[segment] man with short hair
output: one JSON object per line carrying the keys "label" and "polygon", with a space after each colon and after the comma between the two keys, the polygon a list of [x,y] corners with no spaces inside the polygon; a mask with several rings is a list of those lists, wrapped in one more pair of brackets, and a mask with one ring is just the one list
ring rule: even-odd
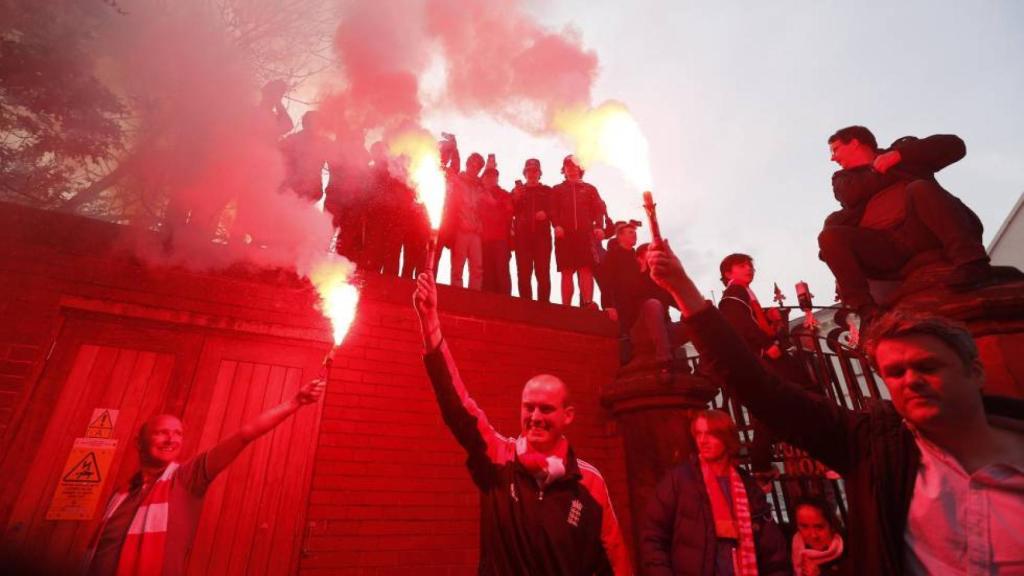
{"label": "man with short hair", "polygon": [[867,350],[893,399],[870,403],[865,411],[852,411],[768,372],[719,313],[703,297],[668,246],[649,254],[653,279],[673,294],[688,324],[703,367],[720,379],[728,391],[775,433],[843,475],[849,504],[848,541],[853,574],[992,574],[1018,572],[1024,564],[1024,435],[1021,431],[1024,404],[1020,400],[982,396],[984,374],[973,338],[964,328],[942,318],[897,312],[879,319],[868,333]]}
{"label": "man with short hair", "polygon": [[908,265],[919,266],[925,263],[917,256],[934,251],[955,267],[946,282],[953,289],[967,289],[987,283],[991,274],[988,257],[982,243],[982,225],[980,219],[958,198],[942,188],[935,179],[935,173],[964,157],[966,150],[963,141],[955,135],[935,135],[921,139],[908,136],[897,140],[886,150],[879,150],[874,135],[864,126],[851,126],[838,131],[828,139],[832,160],[842,168],[832,176],[833,192],[843,209],[830,214],[819,237],[820,255],[835,275],[843,303],[865,317],[875,316],[877,307],[868,287],[868,278],[902,279]]}
{"label": "man with short hair", "polygon": [[562,171],[566,180],[552,188],[551,221],[554,226],[556,263],[561,276],[562,305],[571,306],[574,290],[574,277],[578,277],[581,307],[596,309],[596,305],[593,301],[594,279],[593,271],[598,261],[596,246],[599,241],[604,239],[603,225],[606,214],[605,204],[594,186],[581,180],[585,172],[573,156],[564,157]]}
{"label": "man with short hair", "polygon": [[418,316],[425,349],[424,361],[445,423],[468,454],[467,466],[480,494],[480,545],[479,574],[567,575],[630,574],[629,559],[603,478],[594,466],[577,459],[564,433],[576,416],[566,385],[554,375],[542,374],[531,378],[523,388],[520,407],[521,437],[505,438],[490,425],[485,414],[468,393],[441,332],[434,279],[429,272],[419,276],[413,302]]}
{"label": "man with short hair", "polygon": [[147,420],[140,429],[137,444],[140,460],[140,471],[131,478],[127,491],[113,493],[92,543],[85,563],[87,576],[145,576],[156,574],[175,576],[184,573],[186,557],[198,526],[205,494],[212,481],[237,458],[247,445],[272,430],[301,408],[318,401],[325,387],[325,381],[318,379],[306,384],[288,401],[269,409],[209,450],[182,462],[178,462],[184,437],[183,425],[178,417],[168,414],[157,415]]}
{"label": "man with short hair", "polygon": [[541,183],[541,165],[539,160],[533,158],[526,160],[522,173],[526,179],[525,183],[518,181],[512,193],[515,210],[514,236],[519,296],[528,299],[532,298],[532,276],[536,275],[537,285],[537,300],[545,303],[550,302],[551,281],[550,274],[550,265],[552,246],[552,236],[550,216],[551,188]]}
{"label": "man with short hair", "polygon": [[736,464],[741,445],[737,429],[728,413],[718,410],[705,410],[697,414],[691,422],[690,429],[698,452],[664,476],[648,504],[641,534],[641,560],[645,575],[741,576],[753,574],[787,576],[790,572],[786,539],[771,517],[771,509],[762,491],[750,475]]}

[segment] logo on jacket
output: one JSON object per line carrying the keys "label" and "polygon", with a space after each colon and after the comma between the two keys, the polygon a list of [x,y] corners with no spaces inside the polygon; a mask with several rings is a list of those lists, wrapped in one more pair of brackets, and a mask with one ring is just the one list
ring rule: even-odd
{"label": "logo on jacket", "polygon": [[579,499],[574,499],[571,504],[567,520],[569,524],[575,527],[579,526],[580,519],[583,505]]}

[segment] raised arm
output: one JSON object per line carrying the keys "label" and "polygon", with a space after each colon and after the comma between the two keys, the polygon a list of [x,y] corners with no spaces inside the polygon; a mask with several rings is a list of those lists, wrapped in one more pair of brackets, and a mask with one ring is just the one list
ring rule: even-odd
{"label": "raised arm", "polygon": [[469,463],[475,479],[479,484],[484,482],[489,464],[503,464],[514,458],[516,448],[511,440],[502,436],[490,425],[484,412],[469,395],[461,379],[454,361],[442,336],[437,308],[437,296],[436,287],[432,274],[428,272],[419,275],[413,301],[419,319],[425,352],[424,361],[444,422],[469,455]]}
{"label": "raised arm", "polygon": [[955,135],[949,134],[939,134],[920,139],[912,138],[903,138],[894,143],[892,150],[899,152],[899,161],[896,165],[896,169],[905,168],[912,170],[921,168],[932,173],[937,172],[963,158],[966,154],[966,146],[962,139]]}
{"label": "raised arm", "polygon": [[323,379],[316,379],[303,386],[294,397],[283,403],[267,410],[252,420],[242,426],[239,430],[216,445],[208,453],[206,459],[206,472],[211,479],[230,465],[248,444],[272,430],[301,408],[314,403],[322,396],[326,383]]}
{"label": "raised arm", "polygon": [[839,406],[826,397],[804,391],[799,385],[782,380],[767,371],[721,314],[704,299],[666,243],[663,249],[650,249],[649,258],[653,279],[671,293],[678,303],[700,356],[702,366],[708,368],[720,383],[773,432],[803,449],[841,474],[849,469],[851,454],[851,436],[861,416]]}

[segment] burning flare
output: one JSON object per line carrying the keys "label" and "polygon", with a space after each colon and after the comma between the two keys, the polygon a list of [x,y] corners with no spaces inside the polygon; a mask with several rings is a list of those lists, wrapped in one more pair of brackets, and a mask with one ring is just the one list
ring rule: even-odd
{"label": "burning flare", "polygon": [[396,157],[404,157],[408,159],[408,183],[416,190],[417,200],[426,207],[432,230],[438,230],[440,227],[446,192],[446,181],[440,166],[440,157],[437,140],[424,130],[418,129],[401,133],[389,143],[389,152]]}
{"label": "burning flare", "polygon": [[616,168],[639,190],[648,190],[652,186],[648,142],[636,121],[624,104],[614,101],[607,101],[596,108],[580,106],[564,110],[555,114],[552,123],[556,130],[569,138],[574,145],[576,157],[584,168],[600,162]]}
{"label": "burning flare", "polygon": [[359,291],[350,281],[355,268],[352,263],[339,257],[328,256],[314,265],[309,276],[320,297],[319,309],[331,322],[333,330],[333,338],[335,348],[341,344],[355,318],[359,299]]}

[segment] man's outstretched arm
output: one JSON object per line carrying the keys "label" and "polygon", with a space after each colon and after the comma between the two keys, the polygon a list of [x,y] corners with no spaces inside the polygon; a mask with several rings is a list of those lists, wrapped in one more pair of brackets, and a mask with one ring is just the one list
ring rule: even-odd
{"label": "man's outstretched arm", "polygon": [[469,455],[474,472],[481,472],[485,463],[504,463],[515,454],[510,440],[502,436],[490,425],[484,412],[469,395],[447,346],[443,340],[437,308],[437,296],[436,287],[432,274],[428,272],[419,275],[413,301],[420,323],[425,352],[424,361],[444,422]]}
{"label": "man's outstretched arm", "polygon": [[269,409],[245,424],[236,432],[219,443],[208,452],[206,459],[206,472],[211,479],[217,475],[231,464],[248,444],[272,430],[301,408],[314,403],[322,396],[327,382],[322,379],[316,379],[303,386],[294,397],[283,403]]}
{"label": "man's outstretched arm", "polygon": [[782,380],[767,371],[721,314],[700,293],[668,245],[658,249],[651,248],[648,255],[652,278],[671,293],[679,305],[701,359],[701,365],[707,367],[729,392],[775,433],[803,449],[841,474],[849,468],[850,449],[849,438],[857,417],[825,397],[807,392],[796,384]]}

